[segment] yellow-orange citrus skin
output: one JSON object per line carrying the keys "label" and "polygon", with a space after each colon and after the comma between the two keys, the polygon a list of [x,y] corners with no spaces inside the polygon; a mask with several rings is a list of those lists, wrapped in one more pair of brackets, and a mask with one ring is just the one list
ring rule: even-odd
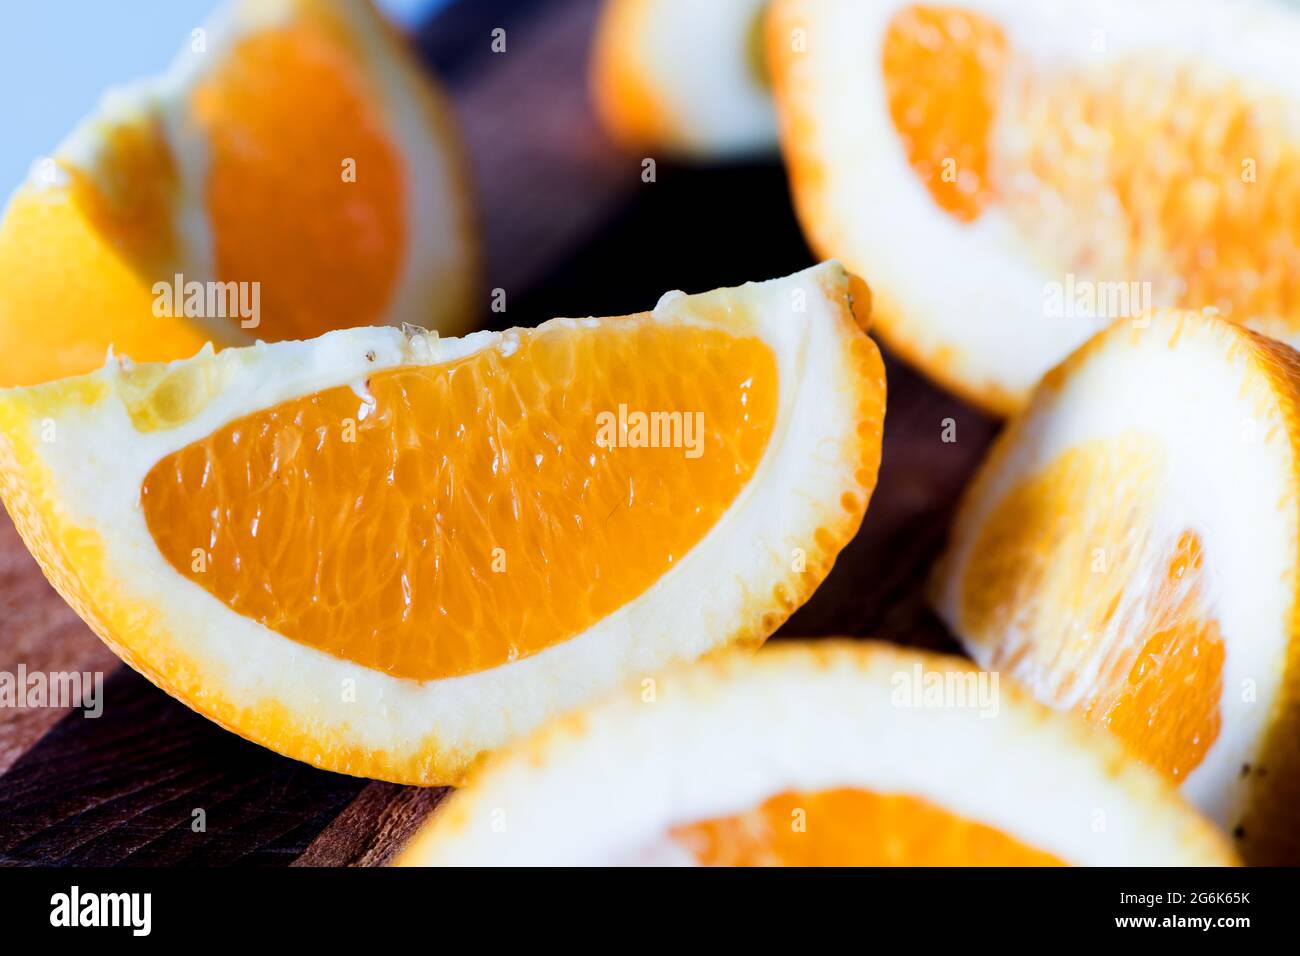
{"label": "yellow-orange citrus skin", "polygon": [[205,202],[210,217],[218,277],[224,281],[259,281],[264,322],[257,334],[266,339],[309,338],[333,329],[379,322],[390,302],[405,255],[408,236],[405,204],[408,186],[403,162],[376,106],[381,100],[351,56],[348,37],[338,35],[340,26],[306,18],[285,27],[255,33],[237,42],[190,95],[190,111],[209,144]]}
{"label": "yellow-orange citrus skin", "polygon": [[990,826],[970,821],[919,797],[902,794],[883,794],[859,789],[843,788],[813,792],[786,792],[773,796],[747,812],[673,827],[671,837],[702,865],[717,866],[1061,866],[1064,862]]}
{"label": "yellow-orange citrus skin", "polygon": [[576,334],[563,327],[523,334],[511,355],[489,349],[450,364],[379,371],[359,388],[337,387],[246,416],[156,463],[144,481],[140,496],[153,538],[172,566],[235,610],[295,640],[392,675],[424,680],[475,673],[538,652],[588,628],[646,590],[709,531],[755,473],[775,421],[778,393],[775,357],[762,340],[688,326],[667,326],[636,317]]}
{"label": "yellow-orange citrus skin", "polygon": [[[1134,433],[1119,440],[1097,440],[1072,448],[1009,492],[987,520],[972,552],[963,584],[963,624],[976,639],[985,634],[996,649],[989,667],[1032,674],[1051,685],[1052,697],[1110,728],[1145,761],[1178,781],[1198,765],[1219,734],[1224,648],[1218,625],[1202,608],[1204,559],[1200,538],[1188,529],[1173,541],[1157,540],[1150,534],[1162,477],[1162,462],[1151,452],[1159,444]],[[1107,502],[1130,502],[1132,511],[1119,512]],[[1153,585],[1138,595],[1135,582],[1149,581]],[[1007,641],[995,642],[992,635],[1011,635]]]}
{"label": "yellow-orange citrus skin", "polygon": [[[1300,859],[1300,826],[1296,825],[1295,807],[1300,806],[1300,638],[1300,597],[1292,606],[1289,632],[1292,636],[1286,652],[1282,683],[1278,691],[1272,722],[1262,747],[1260,759],[1241,771],[1252,779],[1251,800],[1233,835],[1246,862],[1255,865],[1295,865]],[[1253,348],[1258,360],[1276,386],[1292,442],[1293,461],[1300,463],[1300,353],[1281,343],[1241,329],[1242,338]],[[1300,576],[1294,583],[1300,596]],[[1300,554],[1296,555],[1296,568],[1300,569]]]}

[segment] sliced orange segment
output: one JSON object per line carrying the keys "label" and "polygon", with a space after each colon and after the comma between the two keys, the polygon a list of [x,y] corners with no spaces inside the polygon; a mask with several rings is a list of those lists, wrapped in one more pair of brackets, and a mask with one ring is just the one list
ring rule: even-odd
{"label": "sliced orange segment", "polygon": [[1022,407],[1039,376],[1110,321],[1159,307],[1217,308],[1224,316],[1295,344],[1300,342],[1300,76],[1283,66],[1300,39],[1300,11],[1283,4],[1101,0],[1084,4],[1029,4],[1008,0],[973,3],[918,3],[899,0],[775,0],[767,37],[784,148],[800,218],[815,249],[879,280],[881,334],[891,346],[941,382],[990,410],[1008,414]]}
{"label": "sliced orange segment", "polygon": [[[489,349],[441,366],[391,368],[366,378],[364,402],[348,385],[335,387],[240,418],[156,462],[141,485],[141,502],[152,537],[171,565],[237,612],[297,641],[398,677],[428,680],[479,672],[528,656],[586,630],[652,586],[713,527],[753,476],[773,431],[778,393],[776,357],[762,340],[709,329],[672,328],[641,319],[576,335],[566,327],[520,332],[510,355]],[[671,444],[639,456],[604,440],[619,437],[617,409],[656,409],[671,395],[673,410],[646,425],[644,439]],[[582,421],[580,410],[614,409],[609,435]],[[316,557],[295,567],[284,552],[292,546]],[[641,440],[636,412],[628,412],[628,440]],[[209,559],[195,572],[192,549],[204,546]]]}
{"label": "sliced orange segment", "polygon": [[966,496],[935,584],[936,606],[979,663],[1017,677],[1047,704],[1070,709],[1111,730],[1141,759],[1180,786],[1195,804],[1236,835],[1248,860],[1300,860],[1300,831],[1286,803],[1300,785],[1300,759],[1294,747],[1300,656],[1294,623],[1300,611],[1300,474],[1299,355],[1282,345],[1207,314],[1163,311],[1148,320],[1115,323],[1048,375],[1026,410],[1001,436]]}
{"label": "sliced orange segment", "polygon": [[607,131],[624,146],[701,159],[729,158],[776,151],[776,127],[763,41],[763,23],[769,0],[713,0],[704,4],[686,0],[605,0],[599,19],[592,54],[591,81],[594,103]]}
{"label": "sliced orange segment", "polygon": [[354,325],[411,323],[457,334],[472,320],[477,264],[461,150],[449,114],[430,82],[367,0],[232,0],[211,22],[195,30],[184,52],[164,75],[108,94],[96,114],[84,121],[13,196],[0,226],[0,386],[28,384],[95,369],[110,347],[144,362],[186,357],[210,340],[219,346],[304,337]]}
{"label": "sliced orange segment", "polygon": [[1113,739],[1068,716],[1052,714],[1013,685],[957,659],[869,642],[826,641],[774,645],[755,655],[732,655],[665,675],[649,688],[638,684],[552,724],[490,760],[465,789],[452,797],[398,859],[399,865],[661,864],[710,865],[1225,865],[1235,861],[1227,840],[1186,805],[1171,786],[1127,756]]}
{"label": "sliced orange segment", "polygon": [[612,319],[556,319],[535,329],[444,339],[384,327],[333,333],[316,340],[222,351],[167,365],[113,364],[93,375],[0,393],[0,491],[22,535],[59,591],[125,660],[187,704],[254,741],[329,769],[415,783],[453,782],[484,752],[605,687],[732,644],[760,644],[817,586],[862,520],[878,469],[884,401],[883,368],[864,327],[870,294],[834,263],[781,280],[694,296],[668,295],[653,312]]}

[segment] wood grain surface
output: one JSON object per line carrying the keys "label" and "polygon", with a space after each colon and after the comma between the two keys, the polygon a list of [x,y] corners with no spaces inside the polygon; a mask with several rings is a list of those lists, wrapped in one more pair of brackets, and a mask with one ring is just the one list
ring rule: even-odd
{"label": "wood grain surface", "polygon": [[[787,274],[812,262],[792,215],[782,169],[775,161],[719,168],[688,168],[659,160],[655,183],[641,181],[641,157],[620,152],[603,137],[589,110],[585,73],[595,0],[461,0],[422,29],[415,40],[422,55],[449,86],[469,144],[488,248],[489,288],[505,289],[509,308],[484,326],[532,325],[554,315],[616,314],[648,308],[669,288],[694,291]],[[0,517],[0,670],[87,670],[105,673],[103,715],[97,719],[58,709],[0,709],[0,863],[10,865],[382,865],[447,793],[362,780],[316,770],[246,742],[201,718],[119,663],[48,586],[6,517]],[[923,602],[924,579],[944,536],[955,499],[993,434],[994,424],[891,360],[881,480],[861,532],[841,556],[828,581],[780,632],[782,636],[867,635],[951,650],[954,645]],[[507,52],[491,52],[491,30],[507,30]],[[946,419],[955,422],[957,441],[941,441]]]}

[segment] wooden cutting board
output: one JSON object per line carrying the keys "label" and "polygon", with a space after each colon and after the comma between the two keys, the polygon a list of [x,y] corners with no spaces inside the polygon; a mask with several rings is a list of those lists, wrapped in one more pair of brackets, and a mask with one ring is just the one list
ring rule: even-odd
{"label": "wooden cutting board", "polygon": [[[812,263],[791,211],[783,172],[776,161],[721,168],[687,168],[659,161],[655,183],[641,181],[641,157],[619,152],[602,136],[589,110],[584,74],[596,0],[460,0],[427,24],[415,39],[421,53],[452,91],[472,155],[488,247],[489,287],[506,289],[508,312],[492,316],[494,327],[535,324],[554,315],[619,314],[649,308],[668,288],[695,291],[788,274]],[[317,770],[248,743],[199,717],[118,662],[50,588],[6,517],[0,515],[0,671],[100,671],[105,675],[103,716],[89,720],[79,710],[0,708],[0,863],[110,865],[378,865],[386,861],[447,793],[362,780]],[[781,636],[867,635],[950,650],[955,646],[922,601],[923,580],[943,539],[955,499],[994,432],[994,423],[890,361],[883,472],[865,523],[821,589],[782,629]],[[506,29],[506,53],[491,52],[492,29]],[[957,441],[942,441],[946,419],[955,423]]]}

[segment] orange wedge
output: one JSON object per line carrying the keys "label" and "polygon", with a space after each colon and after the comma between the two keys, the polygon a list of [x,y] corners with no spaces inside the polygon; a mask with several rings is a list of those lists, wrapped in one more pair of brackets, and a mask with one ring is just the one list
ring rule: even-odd
{"label": "orange wedge", "polygon": [[763,22],[768,0],[606,0],[600,15],[592,54],[591,80],[594,103],[607,131],[624,146],[700,160],[741,157],[776,150],[776,126],[763,44]]}
{"label": "orange wedge", "polygon": [[816,588],[863,519],[879,464],[885,386],[879,352],[863,331],[870,293],[834,263],[784,279],[692,296],[667,294],[654,311],[615,319],[557,319],[536,328],[442,340],[411,329],[354,329],[311,340],[204,353],[172,364],[111,363],[97,374],[0,392],[0,492],[20,532],[59,592],[125,660],[183,702],[251,740],[327,769],[412,783],[454,783],[481,754],[600,690],[733,644],[758,645]]}
{"label": "orange wedge", "polygon": [[1287,347],[1210,315],[1164,311],[1136,324],[1122,321],[1091,341],[1045,378],[1026,411],[1003,432],[966,496],[935,584],[936,606],[979,664],[1013,675],[1045,702],[1075,711],[1110,730],[1235,836],[1250,862],[1300,862],[1300,825],[1293,810],[1300,786],[1300,638],[1300,356]]}
{"label": "orange wedge", "polygon": [[1223,316],[1294,344],[1300,341],[1300,74],[1291,65],[1300,42],[1300,8],[1271,0],[1100,0],[1044,3],[998,0],[930,4],[891,0],[775,0],[767,34],[782,138],[799,215],[814,248],[877,280],[879,330],[887,344],[939,381],[987,409],[1009,415],[1023,406],[1039,377],[1109,322],[1151,309],[1216,307]]}
{"label": "orange wedge", "polygon": [[423,72],[367,0],[235,0],[199,29],[166,74],[105,95],[98,112],[83,122],[12,197],[0,225],[0,386],[24,385],[89,371],[101,365],[109,347],[143,362],[190,356],[210,340],[222,346],[315,335],[353,325],[413,323],[455,334],[468,328],[477,282],[477,255],[461,150],[447,109]]}
{"label": "orange wedge", "polygon": [[707,865],[1226,865],[1235,860],[1225,838],[1193,812],[1165,782],[1126,756],[1112,739],[1066,716],[1052,714],[1021,691],[956,659],[869,643],[777,644],[755,655],[731,656],[666,675],[651,688],[636,686],[556,722],[492,759],[464,790],[454,795],[398,858],[398,865],[702,864]]}

